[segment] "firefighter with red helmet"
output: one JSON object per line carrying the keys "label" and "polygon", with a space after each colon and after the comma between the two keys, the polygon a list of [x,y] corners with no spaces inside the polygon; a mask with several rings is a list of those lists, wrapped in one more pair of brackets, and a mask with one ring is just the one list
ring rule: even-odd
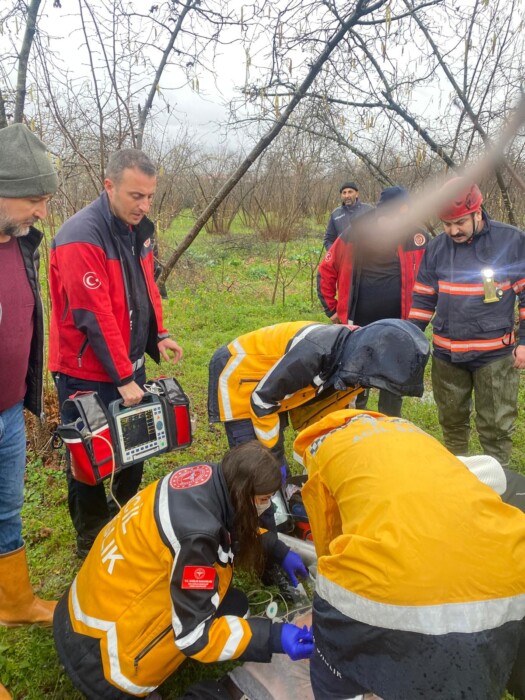
{"label": "firefighter with red helmet", "polygon": [[[498,459],[504,466],[508,466],[512,444],[512,436],[517,414],[518,370],[525,368],[525,234],[515,227],[490,219],[482,208],[483,196],[478,186],[455,178],[443,186],[454,191],[448,205],[440,214],[445,232],[430,242],[423,258],[415,286],[409,319],[423,330],[431,321],[433,329],[432,385],[446,447],[457,455],[468,453],[472,399],[474,394],[476,428],[484,452]],[[517,340],[514,332],[516,297],[519,305],[520,332]]]}

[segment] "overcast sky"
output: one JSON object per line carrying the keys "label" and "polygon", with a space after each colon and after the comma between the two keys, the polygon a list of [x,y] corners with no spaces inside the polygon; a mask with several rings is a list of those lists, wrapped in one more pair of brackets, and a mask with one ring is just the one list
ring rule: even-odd
{"label": "overcast sky", "polygon": [[[174,135],[184,126],[197,136],[199,141],[204,145],[218,146],[224,143],[227,122],[229,117],[228,102],[234,97],[235,89],[243,85],[246,73],[246,53],[240,42],[217,47],[214,65],[215,75],[203,70],[198,72],[199,88],[198,93],[188,85],[181,86],[180,72],[169,66],[164,71],[160,85],[163,94],[170,100],[171,116],[166,114],[157,118],[160,125],[167,122],[169,131]],[[53,0],[44,0],[39,21],[39,25],[44,33],[51,37],[50,44],[51,48],[65,64],[70,72],[79,76],[88,75],[87,54],[81,46],[85,41],[80,29],[80,21],[77,12],[78,5],[67,0],[62,0],[62,8],[53,8]],[[239,143],[237,132],[229,132],[228,142],[232,147]],[[136,4],[142,9],[146,3],[142,0],[136,0]],[[96,6],[101,0],[92,0]],[[18,38],[19,45],[22,39],[21,33]]]}

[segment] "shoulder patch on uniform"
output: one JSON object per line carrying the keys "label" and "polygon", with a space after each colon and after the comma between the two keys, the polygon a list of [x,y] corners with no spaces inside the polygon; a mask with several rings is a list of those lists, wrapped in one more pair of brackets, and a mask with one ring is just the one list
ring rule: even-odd
{"label": "shoulder patch on uniform", "polygon": [[184,567],[183,572],[181,586],[182,589],[204,590],[213,590],[216,576],[216,570],[211,566],[196,566],[188,565]]}
{"label": "shoulder patch on uniform", "polygon": [[207,482],[212,477],[212,468],[208,465],[196,465],[194,466],[181,468],[174,472],[170,478],[169,482],[169,486],[174,489],[186,489],[201,485]]}
{"label": "shoulder patch on uniform", "polygon": [[145,243],[143,244],[145,248],[149,248],[151,244],[151,239],[149,238],[143,242]]}
{"label": "shoulder patch on uniform", "polygon": [[424,245],[426,241],[425,236],[421,233],[417,232],[414,236],[414,244],[419,247],[423,246]]}

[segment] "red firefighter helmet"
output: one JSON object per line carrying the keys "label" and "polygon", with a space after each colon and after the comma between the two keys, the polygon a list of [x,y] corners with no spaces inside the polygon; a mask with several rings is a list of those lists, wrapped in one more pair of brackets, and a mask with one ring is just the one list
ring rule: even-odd
{"label": "red firefighter helmet", "polygon": [[[481,207],[483,200],[483,196],[477,184],[473,184],[463,189],[453,197],[452,201],[440,211],[439,218],[444,221],[453,221],[476,211]],[[453,185],[457,186],[463,178],[457,178],[452,179],[445,184],[442,189],[444,190],[448,189]]]}

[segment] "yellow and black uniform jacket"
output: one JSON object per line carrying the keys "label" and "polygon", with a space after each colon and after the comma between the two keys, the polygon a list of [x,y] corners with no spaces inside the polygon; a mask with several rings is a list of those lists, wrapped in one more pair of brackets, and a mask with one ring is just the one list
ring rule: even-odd
{"label": "yellow and black uniform jacket", "polygon": [[[138,493],[100,533],[67,594],[67,605],[60,603],[54,623],[55,640],[61,660],[72,679],[90,697],[102,697],[107,683],[130,695],[145,696],[170,676],[187,657],[206,663],[235,659],[270,661],[270,621],[261,619],[248,620],[230,615],[217,617],[216,612],[231,583],[234,557],[233,511],[220,466],[204,463],[195,463],[178,469]],[[103,675],[92,670],[89,661],[93,639],[99,640]]]}
{"label": "yellow and black uniform jacket", "polygon": [[[222,422],[245,419],[251,419],[257,437],[261,443],[271,448],[277,443],[280,427],[279,414],[305,404],[316,397],[322,399],[327,380],[333,377],[338,364],[341,360],[344,347],[352,332],[347,326],[324,324],[300,321],[283,323],[259,329],[239,337],[215,353],[210,363],[208,409],[210,422]],[[359,389],[350,388],[332,395],[329,410],[334,410],[333,400],[337,401],[336,407],[343,407]]]}
{"label": "yellow and black uniform jacket", "polygon": [[453,633],[474,633],[501,626],[510,621],[521,620],[525,615],[525,518],[522,512],[504,503],[492,489],[485,485],[437,441],[407,421],[374,413],[347,410],[335,412],[299,434],[293,447],[308,471],[308,480],[302,492],[318,557],[317,594],[333,608],[340,620],[354,620],[375,627],[434,635]]}
{"label": "yellow and black uniform jacket", "polygon": [[352,687],[390,698],[416,699],[467,698],[491,700],[501,697],[514,664],[525,617],[525,517],[521,511],[506,504],[437,441],[407,421],[370,412],[340,410],[300,433],[293,446],[308,470],[308,480],[302,492],[318,556],[318,572],[313,607],[313,629],[316,645],[317,670],[326,666],[336,679],[346,679]]}

